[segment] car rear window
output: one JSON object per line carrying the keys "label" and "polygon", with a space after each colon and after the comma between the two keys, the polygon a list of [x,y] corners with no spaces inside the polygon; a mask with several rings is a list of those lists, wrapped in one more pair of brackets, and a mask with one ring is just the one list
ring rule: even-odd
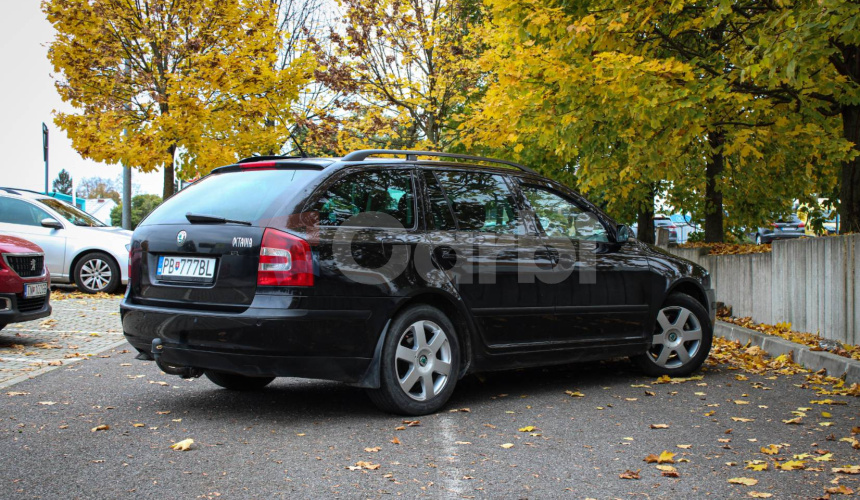
{"label": "car rear window", "polygon": [[318,170],[298,169],[274,169],[272,170],[250,170],[230,172],[207,176],[176,194],[153,211],[140,225],[173,224],[187,224],[186,213],[219,217],[235,220],[247,221],[258,226],[261,220],[275,217],[284,205],[311,180],[320,174]]}

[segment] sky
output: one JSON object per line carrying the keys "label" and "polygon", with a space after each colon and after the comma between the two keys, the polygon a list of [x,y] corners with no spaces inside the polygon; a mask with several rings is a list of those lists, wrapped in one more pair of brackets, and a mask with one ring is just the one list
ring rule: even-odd
{"label": "sky", "polygon": [[[43,191],[45,172],[42,150],[42,122],[48,126],[50,137],[49,186],[62,168],[68,170],[75,181],[88,177],[102,177],[117,179],[122,173],[122,166],[104,164],[82,158],[73,148],[70,140],[53,122],[53,111],[73,112],[72,108],[61,100],[54,87],[53,69],[47,58],[47,46],[54,36],[54,30],[40,9],[40,0],[2,0],[3,14],[0,18],[0,64],[5,70],[0,81],[0,98],[2,102],[0,117],[0,149],[6,159],[0,165],[0,186]],[[161,171],[147,174],[133,171],[133,184],[139,185],[140,193],[162,194],[162,176]]]}

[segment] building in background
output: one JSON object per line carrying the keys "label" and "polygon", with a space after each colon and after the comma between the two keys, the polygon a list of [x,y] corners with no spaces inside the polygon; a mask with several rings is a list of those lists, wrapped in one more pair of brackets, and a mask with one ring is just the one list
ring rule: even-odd
{"label": "building in background", "polygon": [[105,224],[111,227],[111,211],[117,204],[115,201],[109,198],[99,198],[95,199],[88,199],[84,200],[85,204],[83,210],[96,218]]}

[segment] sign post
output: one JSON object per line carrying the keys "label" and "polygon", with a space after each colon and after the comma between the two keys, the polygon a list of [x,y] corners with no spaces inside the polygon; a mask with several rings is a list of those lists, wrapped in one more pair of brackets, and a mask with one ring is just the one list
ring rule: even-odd
{"label": "sign post", "polygon": [[48,192],[49,180],[49,132],[47,126],[43,121],[42,125],[43,153],[43,158],[45,165],[45,194],[49,193]]}

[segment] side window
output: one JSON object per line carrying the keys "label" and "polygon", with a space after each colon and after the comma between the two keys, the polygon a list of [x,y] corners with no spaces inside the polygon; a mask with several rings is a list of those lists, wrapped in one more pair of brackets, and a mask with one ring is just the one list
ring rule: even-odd
{"label": "side window", "polygon": [[517,212],[515,201],[503,177],[499,175],[476,172],[448,172],[436,172],[436,174],[452,206],[460,230],[487,232],[506,234],[524,234],[524,228]]}
{"label": "side window", "polygon": [[456,230],[456,225],[446,197],[439,182],[433,172],[428,170],[424,170],[423,175],[427,189],[431,215],[435,229],[440,230]]}
{"label": "side window", "polygon": [[5,223],[35,226],[41,226],[41,220],[47,218],[53,218],[46,212],[24,201],[4,197],[0,197],[0,222]]}
{"label": "side window", "polygon": [[582,240],[607,242],[608,238],[605,228],[596,216],[590,212],[584,210],[570,200],[544,188],[530,185],[523,185],[522,190],[542,227],[547,235],[551,237],[567,237],[573,240]]}
{"label": "side window", "polygon": [[[329,187],[316,204],[313,209],[319,212],[319,222],[321,226],[340,226],[351,217],[360,213],[383,213],[393,217],[405,228],[414,227],[415,215],[413,183],[410,170],[391,170],[360,171],[348,175]],[[383,219],[379,227],[398,227],[393,224],[389,224]]]}

